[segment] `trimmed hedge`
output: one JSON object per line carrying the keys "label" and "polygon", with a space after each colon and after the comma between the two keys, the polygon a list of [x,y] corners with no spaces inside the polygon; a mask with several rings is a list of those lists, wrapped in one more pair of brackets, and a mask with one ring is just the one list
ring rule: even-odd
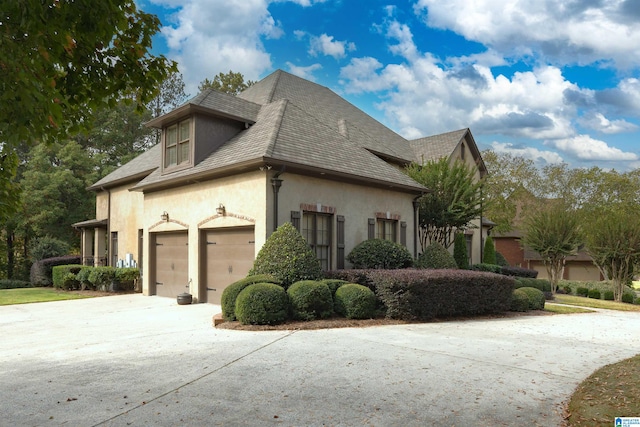
{"label": "trimmed hedge", "polygon": [[506,266],[501,266],[500,273],[504,275],[527,278],[537,278],[538,274],[537,270],[530,269],[518,267]]}
{"label": "trimmed hedge", "polygon": [[273,276],[268,274],[262,274],[260,275],[251,275],[237,281],[227,286],[223,291],[221,297],[221,305],[223,318],[227,321],[232,321],[236,320],[235,308],[237,296],[243,289],[252,284],[259,283],[270,283],[279,285],[282,283]]}
{"label": "trimmed hedge", "polygon": [[76,255],[67,255],[69,256],[56,257],[43,259],[35,262],[32,265],[30,273],[30,281],[33,286],[52,286],[53,282],[52,277],[52,267],[60,265],[81,264],[81,257]]}
{"label": "trimmed hedge", "polygon": [[92,268],[89,274],[88,279],[95,289],[104,291],[108,291],[112,290],[112,285],[115,279],[115,268],[107,266],[99,266]]}
{"label": "trimmed hedge", "polygon": [[248,286],[241,291],[236,298],[235,313],[238,320],[243,324],[255,324],[259,325],[276,324],[284,322],[287,318],[288,310],[288,299],[287,294],[283,287],[279,285],[268,283],[256,283]]}
{"label": "trimmed hedge", "polygon": [[69,290],[75,290],[80,289],[80,282],[76,279],[76,274],[84,267],[79,264],[71,264],[69,265],[64,265],[54,266],[52,269],[52,278],[53,286],[58,289]]}
{"label": "trimmed hedge", "polygon": [[402,245],[388,240],[380,239],[366,240],[357,245],[346,257],[347,261],[353,264],[353,268],[358,269],[398,269],[411,267],[413,263],[413,257],[406,247]]}
{"label": "trimmed hedge", "polygon": [[521,277],[516,279],[516,288],[527,287],[532,287],[544,292],[551,292],[551,283],[546,279],[538,279]]}
{"label": "trimmed hedge", "polygon": [[369,276],[371,272],[376,270],[360,269],[349,269],[345,270],[334,270],[323,272],[326,279],[342,280],[348,283],[354,283],[362,285],[370,289],[375,293],[376,291],[375,285]]}
{"label": "trimmed hedge", "polygon": [[601,298],[601,294],[600,290],[596,289],[590,289],[588,292],[588,297],[591,298],[595,299],[599,299]]}
{"label": "trimmed hedge", "polygon": [[493,273],[498,274],[502,274],[502,269],[499,265],[482,263],[478,263],[471,266],[471,270],[476,271],[490,272]]}
{"label": "trimmed hedge", "polygon": [[613,301],[614,299],[614,292],[610,290],[608,290],[604,292],[603,297],[604,300]]}
{"label": "trimmed hedge", "polygon": [[345,284],[350,283],[346,281],[338,279],[324,279],[320,281],[325,284],[329,287],[329,289],[331,292],[332,297],[335,301],[335,294],[338,288]]}
{"label": "trimmed hedge", "polygon": [[115,268],[114,287],[113,291],[133,291],[135,286],[135,282],[140,278],[140,270],[136,267],[130,267],[126,268]]}
{"label": "trimmed hedge", "polygon": [[511,307],[511,311],[521,312],[525,312],[529,310],[529,298],[528,294],[520,289],[514,289],[512,294]]}
{"label": "trimmed hedge", "polygon": [[576,291],[576,295],[580,296],[587,297],[589,293],[589,289],[585,287],[578,287]]}
{"label": "trimmed hedge", "polygon": [[9,289],[26,288],[33,287],[31,283],[27,281],[12,279],[0,279],[0,289]]}
{"label": "trimmed hedge", "polygon": [[373,270],[368,274],[376,289],[376,293],[386,307],[386,316],[390,318],[409,320],[426,320],[438,317],[465,316],[504,312],[510,310],[514,280],[506,276],[494,274],[461,270]]}
{"label": "trimmed hedge", "polygon": [[630,293],[624,293],[622,296],[622,302],[627,303],[633,304],[634,302],[634,295]]}
{"label": "trimmed hedge", "polygon": [[350,319],[365,319],[375,317],[376,313],[377,299],[374,293],[368,288],[364,286],[352,283],[348,283],[341,286],[335,293],[335,312]]}
{"label": "trimmed hedge", "polygon": [[419,256],[415,263],[415,267],[422,269],[458,269],[458,266],[453,256],[439,243],[436,242],[429,245]]}
{"label": "trimmed hedge", "polygon": [[89,281],[89,276],[94,267],[85,266],[80,269],[80,271],[76,274],[76,278],[80,284],[81,290],[90,289],[91,291],[95,289],[94,285]]}
{"label": "trimmed hedge", "polygon": [[320,281],[304,280],[306,281],[299,281],[293,284],[287,289],[292,317],[299,320],[311,320],[330,317],[333,313],[333,296],[328,286]]}
{"label": "trimmed hedge", "polygon": [[545,297],[544,292],[536,288],[530,287],[523,287],[517,289],[519,290],[527,295],[529,300],[529,308],[532,310],[543,310],[545,305]]}

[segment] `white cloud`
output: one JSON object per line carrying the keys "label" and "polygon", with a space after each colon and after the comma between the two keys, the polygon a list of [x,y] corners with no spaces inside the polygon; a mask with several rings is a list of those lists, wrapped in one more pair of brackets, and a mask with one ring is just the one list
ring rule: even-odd
{"label": "white cloud", "polygon": [[356,50],[355,44],[351,42],[334,40],[334,37],[326,34],[323,34],[319,36],[312,36],[310,39],[310,44],[309,53],[313,56],[320,54],[333,57],[337,60],[346,56],[346,52],[350,52]]}
{"label": "white cloud", "polygon": [[322,68],[321,64],[316,63],[306,67],[298,66],[295,65],[290,62],[285,63],[289,69],[289,72],[297,76],[311,81],[315,81],[313,74],[313,72]]}
{"label": "white cloud", "polygon": [[545,141],[545,145],[554,147],[580,160],[595,161],[634,161],[639,159],[638,154],[623,151],[617,148],[609,146],[606,142],[594,139],[587,135],[579,135],[570,138],[555,140]]}
{"label": "white cloud", "polygon": [[535,1],[525,0],[448,0],[419,0],[414,7],[415,12],[424,17],[428,26],[451,30],[470,40],[476,41],[510,56],[539,54],[546,58],[551,58],[559,64],[574,63],[588,64],[609,59],[622,67],[640,66],[640,22],[637,9],[625,9],[632,3],[619,0],[603,1],[578,0],[574,1],[540,0]]}
{"label": "white cloud", "polygon": [[495,141],[491,143],[491,149],[498,153],[507,153],[529,159],[537,163],[554,164],[562,163],[563,161],[562,157],[557,153],[552,151],[543,151],[533,147],[517,147],[510,143],[502,143]]}
{"label": "white cloud", "polygon": [[581,125],[587,128],[592,129],[607,134],[615,134],[628,132],[632,132],[638,130],[638,126],[625,120],[610,120],[600,113],[592,112],[586,114],[578,120]]}

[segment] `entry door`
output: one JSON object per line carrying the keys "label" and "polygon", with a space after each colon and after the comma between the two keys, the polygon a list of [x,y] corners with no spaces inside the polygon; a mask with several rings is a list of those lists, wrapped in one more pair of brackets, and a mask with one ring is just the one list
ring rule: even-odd
{"label": "entry door", "polygon": [[220,229],[204,231],[203,245],[205,245],[205,256],[206,262],[203,274],[207,292],[207,303],[220,304],[222,291],[230,284],[245,277],[253,265],[255,253],[255,246],[254,227],[248,228],[238,228]]}
{"label": "entry door", "polygon": [[176,298],[177,295],[184,292],[188,292],[188,233],[184,232],[175,232],[171,233],[156,233],[154,245],[155,253],[155,272],[154,277],[155,283],[156,295]]}

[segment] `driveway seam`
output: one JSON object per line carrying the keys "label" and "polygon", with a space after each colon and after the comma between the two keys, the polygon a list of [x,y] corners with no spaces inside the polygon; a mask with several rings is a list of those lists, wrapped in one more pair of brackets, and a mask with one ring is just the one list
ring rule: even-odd
{"label": "driveway seam", "polygon": [[95,424],[91,427],[95,427],[103,425],[120,417],[138,409],[164,397],[209,376],[222,370],[245,358],[266,348],[292,335],[297,332],[297,330],[293,330],[285,335],[274,340],[251,351],[209,372],[204,374],[166,392],[133,407],[112,417]]}

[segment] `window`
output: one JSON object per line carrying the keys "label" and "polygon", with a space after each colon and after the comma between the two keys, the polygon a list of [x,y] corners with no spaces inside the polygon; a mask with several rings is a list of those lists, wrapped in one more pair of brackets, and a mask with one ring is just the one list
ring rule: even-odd
{"label": "window", "polygon": [[469,265],[472,265],[472,249],[473,245],[472,244],[473,234],[465,234],[466,243],[467,249],[468,261]]}
{"label": "window", "polygon": [[118,233],[116,232],[112,232],[111,235],[111,266],[115,267],[116,265],[117,267],[118,257]]}
{"label": "window", "polygon": [[165,167],[177,166],[190,161],[190,119],[187,119],[166,128],[165,133]]}
{"label": "window", "polygon": [[465,147],[464,143],[462,143],[460,148],[460,152],[461,160],[465,160]]}
{"label": "window", "polygon": [[396,235],[397,221],[395,220],[377,219],[376,224],[376,233],[375,237],[378,239],[389,240],[396,243]]}
{"label": "window", "polygon": [[302,235],[311,247],[319,261],[323,270],[326,271],[330,269],[331,243],[331,228],[332,216],[330,215],[311,212],[304,212],[302,219]]}

